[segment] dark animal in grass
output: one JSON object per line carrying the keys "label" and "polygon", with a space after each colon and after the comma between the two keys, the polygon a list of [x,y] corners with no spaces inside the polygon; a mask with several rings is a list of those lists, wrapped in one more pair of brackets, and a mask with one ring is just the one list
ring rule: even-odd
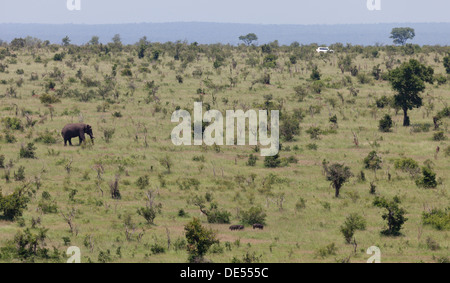
{"label": "dark animal in grass", "polygon": [[258,229],[263,230],[264,229],[264,225],[260,224],[253,224],[253,229]]}
{"label": "dark animal in grass", "polygon": [[64,138],[64,146],[67,146],[67,141],[71,147],[72,145],[71,139],[74,138],[78,137],[79,138],[80,146],[86,139],[85,134],[89,135],[92,141],[93,144],[94,142],[94,138],[91,126],[86,124],[79,123],[75,124],[69,124],[64,127],[61,133],[63,138]]}
{"label": "dark animal in grass", "polygon": [[242,225],[233,225],[228,228],[232,231],[237,230],[243,230],[244,228],[244,226]]}

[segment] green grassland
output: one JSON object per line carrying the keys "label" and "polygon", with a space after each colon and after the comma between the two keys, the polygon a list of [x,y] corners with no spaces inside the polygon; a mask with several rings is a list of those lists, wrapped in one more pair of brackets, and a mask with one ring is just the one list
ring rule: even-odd
{"label": "green grassland", "polygon": [[[35,234],[40,227],[48,229],[45,245],[52,251],[54,246],[61,255],[59,261],[66,261],[65,252],[69,246],[81,247],[82,262],[186,262],[188,256],[184,246],[184,226],[195,217],[217,232],[220,245],[212,248],[205,257],[214,262],[231,262],[233,258],[241,260],[247,254],[262,262],[334,262],[348,259],[352,262],[367,262],[366,250],[373,245],[381,248],[382,262],[432,262],[449,260],[449,229],[438,230],[423,223],[422,213],[434,208],[443,209],[450,207],[448,139],[448,118],[443,119],[440,128],[447,139],[434,141],[433,116],[450,103],[450,83],[428,85],[422,97],[425,105],[409,112],[412,127],[402,127],[403,113],[390,107],[376,108],[376,100],[384,96],[391,97],[395,94],[388,81],[372,77],[373,67],[379,65],[383,74],[411,59],[416,59],[435,70],[435,75],[447,76],[442,61],[450,49],[446,47],[387,47],[332,46],[337,52],[333,54],[315,54],[315,46],[271,46],[271,54],[277,55],[275,64],[264,64],[265,53],[257,46],[198,45],[181,43],[153,44],[148,45],[143,58],[138,57],[139,46],[118,46],[110,43],[108,52],[98,46],[0,47],[0,63],[7,67],[0,74],[0,118],[18,118],[23,126],[21,130],[8,129],[3,122],[0,127],[0,154],[5,156],[5,165],[12,163],[13,167],[0,169],[0,188],[4,196],[12,194],[16,188],[30,187],[30,199],[22,215],[12,221],[0,219],[0,247],[10,245],[18,231],[28,228]],[[300,109],[305,114],[300,123],[301,132],[291,141],[282,141],[281,158],[293,157],[294,162],[278,168],[264,168],[264,158],[250,146],[174,146],[170,138],[171,131],[177,124],[171,122],[171,115],[177,109],[193,110],[194,101],[202,101],[204,106],[223,111],[237,109],[263,109],[266,102],[286,115]],[[376,195],[391,199],[398,195],[408,218],[399,236],[384,236],[380,233],[386,226],[382,209],[373,205],[375,196],[369,193],[370,182],[376,182]],[[394,168],[394,161],[404,157],[412,158],[422,166],[428,163],[437,176],[438,186],[432,189],[419,188],[409,174]],[[80,146],[75,138],[73,147],[64,147],[60,133],[65,124],[80,122],[92,125],[96,143]],[[355,176],[342,187],[340,198],[335,198],[333,189],[323,173],[322,164],[323,160],[348,165]],[[230,224],[210,224],[191,201],[194,196],[206,196],[206,209],[213,203],[230,213]],[[265,230],[254,230],[249,225],[242,231],[229,231],[228,226],[241,223],[240,214],[252,207],[261,207],[266,214]],[[357,246],[345,242],[339,228],[350,213],[358,213],[367,221],[366,230],[354,232]],[[147,190],[153,191],[153,202],[161,206],[152,226],[136,211],[147,204]],[[364,168],[363,159],[374,149],[383,160],[382,168],[375,173]],[[315,91],[310,76],[314,65],[318,67],[324,87],[320,94]],[[359,77],[339,68],[340,59],[348,55],[359,72]],[[389,113],[395,122],[391,132],[383,133],[378,130],[379,120]],[[43,192],[48,192],[58,211],[47,213],[42,211]],[[36,159],[19,158],[20,148],[34,142]],[[121,199],[111,199],[110,186],[117,176]],[[323,132],[317,140],[305,132],[311,127],[319,127]],[[62,214],[68,216],[74,209],[73,234]],[[25,180],[15,181],[14,176],[21,165],[25,170]],[[250,153],[259,158],[254,167],[246,165]],[[137,179],[149,176],[149,185],[138,188]],[[333,242],[336,248],[334,254],[319,253]],[[42,102],[45,92],[60,100],[49,103]],[[306,92],[302,101],[293,89],[301,85]],[[159,160],[167,157],[171,162],[170,174]],[[270,85],[258,82],[266,74],[270,74]],[[109,130],[115,130],[109,142],[103,134]],[[65,53],[61,62],[53,60],[56,53]],[[154,251],[155,244],[166,249],[162,254]],[[0,257],[0,261],[21,261],[17,258]],[[335,114],[338,120],[337,127],[328,120]],[[7,134],[15,136],[15,143],[7,142]],[[110,76],[113,86],[108,90],[106,76]],[[365,173],[366,181],[357,178],[361,171]],[[155,49],[160,51],[158,59],[153,58]],[[48,82],[55,82],[54,90],[49,89]],[[3,178],[9,169],[10,181]],[[353,132],[360,144],[355,146]],[[90,87],[86,77],[95,83]],[[122,71],[131,70],[131,77]],[[187,215],[179,216],[181,208]],[[130,228],[126,235],[126,221]],[[112,75],[114,64],[117,75]],[[438,145],[441,151],[435,155]]]}

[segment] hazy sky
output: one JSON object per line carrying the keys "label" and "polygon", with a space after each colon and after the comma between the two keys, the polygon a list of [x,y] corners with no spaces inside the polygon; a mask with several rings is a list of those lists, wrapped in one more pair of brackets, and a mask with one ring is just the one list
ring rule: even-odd
{"label": "hazy sky", "polygon": [[148,22],[178,22],[182,21],[236,23],[269,24],[322,24],[385,23],[408,22],[414,23],[425,22],[450,22],[450,0],[381,0],[381,11],[368,11],[366,0],[219,0],[81,0],[81,11],[68,11],[67,6],[67,0],[0,0],[0,23],[67,23],[102,24]]}

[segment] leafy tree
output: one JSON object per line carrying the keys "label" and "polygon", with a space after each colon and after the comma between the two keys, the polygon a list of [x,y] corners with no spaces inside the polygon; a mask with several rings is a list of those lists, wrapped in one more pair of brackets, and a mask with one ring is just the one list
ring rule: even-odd
{"label": "leafy tree", "polygon": [[398,44],[403,46],[406,44],[407,40],[411,39],[412,40],[415,36],[415,30],[412,28],[406,27],[402,27],[404,28],[394,28],[392,29],[390,38],[394,39],[394,44]]}
{"label": "leafy tree", "polygon": [[264,226],[265,222],[266,214],[261,207],[251,207],[249,210],[241,212],[240,217],[242,223],[248,225],[259,224],[263,224]]}
{"label": "leafy tree", "polygon": [[330,166],[328,166],[328,162],[324,161],[323,163],[323,167],[328,181],[331,181],[331,184],[335,190],[335,197],[339,197],[340,190],[343,185],[349,180],[349,178],[353,176],[352,171],[351,173],[350,168],[341,164],[335,163]]}
{"label": "leafy tree", "polygon": [[447,74],[450,74],[450,54],[448,54],[445,58],[444,56],[443,63]]}
{"label": "leafy tree", "polygon": [[376,178],[376,170],[381,169],[382,160],[381,157],[378,156],[376,151],[373,151],[369,153],[369,154],[364,160],[364,168],[367,169],[373,170]]}
{"label": "leafy tree", "polygon": [[393,125],[393,123],[392,119],[390,115],[386,114],[379,122],[379,131],[384,132],[390,132],[391,129]]}
{"label": "leafy tree", "polygon": [[404,113],[404,119],[403,126],[410,126],[410,120],[408,114],[408,110],[421,107],[423,104],[422,97],[418,94],[425,90],[425,82],[433,83],[433,76],[434,72],[433,68],[425,66],[415,59],[412,59],[408,62],[389,72],[389,80],[393,88],[397,93],[394,97],[395,105],[401,108]]}
{"label": "leafy tree", "polygon": [[425,165],[422,169],[422,175],[424,175],[417,180],[416,181],[416,185],[420,187],[427,188],[437,188],[436,173],[432,171],[433,170],[426,166]]}
{"label": "leafy tree", "polygon": [[13,221],[17,217],[22,216],[23,210],[27,208],[27,205],[29,201],[29,197],[26,196],[26,188],[15,189],[15,192],[10,195],[6,196],[2,195],[0,190],[0,212],[2,212],[4,219],[9,221]]}
{"label": "leafy tree", "polygon": [[400,235],[400,231],[402,228],[402,226],[408,219],[403,216],[407,213],[404,209],[399,207],[400,201],[399,197],[394,197],[392,201],[388,201],[383,197],[377,197],[372,204],[377,207],[386,209],[386,212],[381,217],[388,222],[388,229],[382,231],[381,234],[392,236],[396,236]]}
{"label": "leafy tree", "polygon": [[97,36],[92,36],[91,40],[87,43],[90,45],[94,45],[93,46],[99,45],[99,37]]}
{"label": "leafy tree", "polygon": [[311,80],[316,81],[320,80],[321,78],[321,76],[320,71],[319,71],[317,66],[314,66],[314,67],[310,76]]}
{"label": "leafy tree", "polygon": [[71,41],[69,37],[67,36],[63,38],[62,41],[62,45],[65,46],[69,46]]}
{"label": "leafy tree", "polygon": [[281,136],[283,137],[285,141],[291,141],[293,140],[295,136],[300,134],[300,122],[299,118],[294,115],[283,115],[281,119],[281,123],[280,132]]}
{"label": "leafy tree", "polygon": [[343,234],[345,239],[347,243],[350,243],[356,230],[365,230],[366,226],[366,222],[364,218],[358,214],[354,213],[355,214],[350,214],[346,219],[344,223],[340,228],[341,233]]}
{"label": "leafy tree", "polygon": [[187,242],[188,261],[191,263],[200,262],[204,262],[204,256],[212,245],[220,243],[215,232],[202,226],[199,219],[195,218],[184,227],[185,235]]}
{"label": "leafy tree", "polygon": [[253,43],[252,42],[259,40],[258,39],[257,35],[253,33],[250,33],[244,36],[245,35],[243,35],[239,37],[239,40],[244,42],[247,46],[249,46]]}

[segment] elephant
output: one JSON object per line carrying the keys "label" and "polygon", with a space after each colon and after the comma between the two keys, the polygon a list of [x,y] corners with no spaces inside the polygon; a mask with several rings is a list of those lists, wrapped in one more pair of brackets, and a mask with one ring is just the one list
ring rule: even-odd
{"label": "elephant", "polygon": [[64,138],[64,146],[67,146],[67,141],[71,147],[72,145],[71,139],[77,137],[79,137],[80,145],[84,142],[85,142],[85,134],[89,135],[91,139],[93,144],[94,144],[94,136],[92,131],[92,127],[90,125],[79,123],[75,124],[67,124],[63,129],[61,133],[63,138]]}

